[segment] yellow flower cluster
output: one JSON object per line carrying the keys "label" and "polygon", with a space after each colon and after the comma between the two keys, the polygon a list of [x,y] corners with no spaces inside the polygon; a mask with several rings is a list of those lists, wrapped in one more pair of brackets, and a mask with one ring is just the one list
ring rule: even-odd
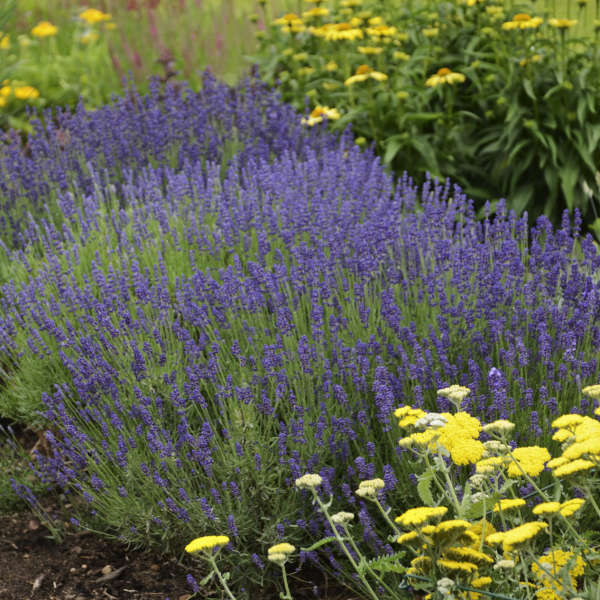
{"label": "yellow flower cluster", "polygon": [[333,41],[348,40],[353,41],[359,39],[364,39],[364,32],[352,22],[344,22],[342,23],[328,23],[316,28],[310,28],[310,33],[316,37],[322,38],[327,41]]}
{"label": "yellow flower cluster", "polygon": [[207,550],[211,550],[217,547],[226,545],[230,540],[227,536],[221,535],[211,535],[197,538],[186,545],[185,550],[188,553],[193,554],[200,551]]}
{"label": "yellow flower cluster", "polygon": [[290,554],[291,554],[297,549],[293,545],[285,542],[284,543],[280,543],[270,547],[268,550],[268,560],[277,564],[281,565],[286,562]]}
{"label": "yellow flower cluster", "polygon": [[[559,600],[566,596],[560,592],[569,594],[571,589],[577,589],[577,577],[584,575],[584,568],[585,564],[583,558],[578,555],[576,557],[572,551],[552,550],[539,557],[537,562],[532,564],[531,569],[540,585],[537,589],[536,594],[539,599],[550,600]],[[569,583],[568,585],[563,574],[563,568],[569,564],[568,573]]]}
{"label": "yellow flower cluster", "polygon": [[[425,523],[446,513],[444,507],[437,507],[438,511],[434,513],[435,508],[420,507],[407,511],[395,520],[398,524],[416,528],[396,538],[398,543],[410,545],[421,550],[422,554],[413,559],[408,573],[427,575],[431,574],[434,564],[430,556],[435,557],[435,565],[441,570],[461,579],[465,583],[469,583],[477,588],[476,581],[483,587],[492,580],[486,577],[478,577],[479,567],[493,565],[494,559],[479,549],[481,539],[482,523],[473,525],[467,521],[460,519],[443,521],[435,525]],[[486,523],[487,527],[483,526],[487,531],[495,531],[491,525]]]}
{"label": "yellow flower cluster", "polygon": [[512,451],[512,456],[515,462],[511,462],[508,466],[508,473],[509,477],[522,477],[524,472],[530,476],[537,476],[544,470],[545,463],[549,461],[551,457],[547,449],[535,445],[530,447],[523,447],[517,448]]}
{"label": "yellow flower cluster", "polygon": [[576,25],[579,21],[563,18],[552,18],[548,20],[548,24],[553,27],[560,29],[567,29]]}
{"label": "yellow flower cluster", "polygon": [[486,537],[485,541],[489,545],[495,545],[502,544],[504,552],[509,552],[530,540],[543,530],[549,527],[547,523],[539,521],[525,523],[512,529],[502,532],[496,532]]}
{"label": "yellow flower cluster", "polygon": [[562,503],[554,501],[541,503],[535,506],[532,510],[533,514],[543,516],[550,516],[558,513],[566,517],[571,516],[584,505],[585,500],[580,498],[573,498],[575,499],[568,500]]}
{"label": "yellow flower cluster", "polygon": [[547,463],[556,477],[563,477],[591,469],[600,466],[600,421],[591,417],[574,414],[568,414],[555,419],[551,426],[557,430],[552,438],[563,443],[563,454],[551,460]]}

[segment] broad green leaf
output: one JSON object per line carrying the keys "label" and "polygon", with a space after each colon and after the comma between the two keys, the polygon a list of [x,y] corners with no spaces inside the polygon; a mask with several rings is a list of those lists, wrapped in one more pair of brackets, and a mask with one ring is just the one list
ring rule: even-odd
{"label": "broad green leaf", "polygon": [[401,135],[389,137],[385,142],[384,164],[390,164],[395,157],[400,149],[406,144],[406,138]]}
{"label": "broad green leaf", "polygon": [[431,487],[433,480],[434,475],[433,471],[429,470],[418,477],[417,491],[420,497],[424,504],[428,506],[433,506],[435,503],[431,491]]}
{"label": "broad green leaf", "polygon": [[567,163],[559,168],[559,176],[561,188],[563,192],[567,206],[571,211],[574,207],[576,202],[575,195],[577,182],[580,174],[580,170],[576,162],[571,158]]}
{"label": "broad green leaf", "polygon": [[443,117],[444,113],[440,112],[410,112],[412,113],[407,113],[403,116],[403,120],[410,121],[431,121],[436,120]]}
{"label": "broad green leaf", "polygon": [[522,84],[523,82],[523,87],[526,93],[532,100],[536,100],[536,98],[531,81],[529,79],[525,78],[524,78]]}

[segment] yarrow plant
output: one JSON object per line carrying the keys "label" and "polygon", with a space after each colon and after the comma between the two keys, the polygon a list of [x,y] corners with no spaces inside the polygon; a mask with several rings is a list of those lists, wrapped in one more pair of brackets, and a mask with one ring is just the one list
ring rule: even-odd
{"label": "yarrow plant", "polygon": [[[403,552],[386,555],[369,562],[354,541],[349,525],[355,515],[344,512],[330,514],[331,499],[325,503],[319,494],[320,475],[308,474],[296,480],[297,488],[310,490],[313,502],[330,523],[334,535],[315,544],[335,543],[345,556],[361,582],[367,595],[373,598],[399,598],[405,595],[384,581],[385,573],[405,573],[413,588],[427,591],[426,598],[468,597],[472,593],[497,598],[536,598],[540,600],[565,600],[597,592],[595,585],[600,571],[598,527],[600,509],[596,501],[600,463],[600,419],[576,414],[563,415],[552,422],[557,434],[567,428],[572,433],[561,454],[553,459],[545,448],[511,446],[508,434],[511,428],[505,419],[484,425],[466,412],[436,414],[431,421],[423,420],[422,412],[405,405],[395,412],[402,429],[419,429],[434,434],[424,442],[416,432],[400,440],[400,445],[412,447],[415,464],[426,468],[419,476],[419,494],[426,505],[407,509],[390,523],[387,511],[377,502],[380,514],[391,524],[394,541],[413,555],[409,568],[403,568]],[[451,452],[464,439],[477,439],[484,431],[492,438],[482,443],[483,452],[478,456]],[[374,500],[384,483],[375,479],[363,481],[355,493],[362,498]],[[475,469],[458,498],[456,484],[457,468],[469,464]],[[471,391],[460,385],[438,391],[443,395],[454,395],[458,403]],[[546,465],[554,482],[541,488],[537,480]],[[575,523],[587,509],[589,533],[582,534]],[[584,387],[582,393],[600,401],[600,385]],[[525,481],[531,486],[530,502],[519,496],[519,485]],[[582,456],[590,464],[584,468],[576,467]],[[463,428],[452,428],[453,418],[462,421]],[[569,470],[560,470],[566,463],[574,466]],[[600,408],[595,408],[595,415],[600,418]],[[574,491],[581,497],[569,498]],[[445,424],[432,423],[445,419]],[[372,589],[378,584],[379,594]]]}

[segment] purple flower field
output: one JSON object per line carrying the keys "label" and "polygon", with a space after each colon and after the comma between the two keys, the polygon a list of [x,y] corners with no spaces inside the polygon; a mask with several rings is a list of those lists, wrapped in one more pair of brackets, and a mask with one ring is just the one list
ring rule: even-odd
{"label": "purple flower field", "polygon": [[[364,544],[380,554],[393,550],[353,491],[361,479],[384,478],[383,503],[400,511],[415,501],[410,454],[399,446],[393,411],[403,404],[448,412],[450,404],[435,391],[456,382],[473,390],[462,407],[483,420],[506,418],[516,422],[518,443],[550,443],[550,423],[559,413],[589,411],[580,388],[599,382],[600,254],[590,235],[581,238],[577,214],[556,230],[544,217],[530,230],[526,219],[499,209],[496,216],[478,222],[471,202],[449,183],[428,182],[418,189],[407,176],[395,181],[372,152],[356,147],[349,132],[337,138],[322,128],[303,128],[298,115],[253,78],[234,91],[206,76],[202,92],[168,90],[141,97],[131,92],[101,110],[59,114],[57,124],[39,128],[24,150],[16,139],[0,150],[0,303],[1,416],[47,426],[52,456],[38,455],[34,468],[39,477],[67,491],[75,508],[74,523],[137,544],[179,554],[185,541],[205,531],[229,535],[232,552],[223,555],[234,582],[260,586],[279,574],[267,572],[261,558],[270,543],[283,539],[307,546],[328,529],[321,516],[311,510],[307,494],[294,491],[293,480],[310,470],[323,476],[323,490],[359,514]],[[328,560],[313,553],[301,553],[301,560]],[[30,491],[18,484],[18,493],[36,502]],[[335,556],[329,554],[329,566],[337,572]]]}

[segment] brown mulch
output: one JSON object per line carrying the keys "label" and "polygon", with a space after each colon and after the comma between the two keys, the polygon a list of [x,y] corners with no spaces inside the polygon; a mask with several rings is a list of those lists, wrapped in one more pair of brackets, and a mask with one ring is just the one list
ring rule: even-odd
{"label": "brown mulch", "polygon": [[190,600],[192,596],[185,577],[190,570],[177,564],[174,559],[166,560],[146,552],[129,551],[121,544],[85,532],[68,534],[60,544],[50,538],[48,530],[28,511],[0,517],[0,600],[89,600],[93,599],[162,600]]}
{"label": "brown mulch", "polygon": [[[0,600],[166,600],[201,600],[205,598],[224,598],[223,591],[207,585],[206,593],[192,594],[185,577],[192,570],[177,563],[176,559],[161,557],[146,551],[128,550],[123,544],[88,532],[70,532],[59,543],[50,538],[50,533],[31,512],[27,511],[0,516]],[[307,572],[295,576],[296,589],[292,591],[294,600],[359,600],[331,579],[326,580],[321,573]],[[254,596],[259,600],[275,600],[278,596],[276,589]],[[317,595],[312,591],[317,586]]]}

